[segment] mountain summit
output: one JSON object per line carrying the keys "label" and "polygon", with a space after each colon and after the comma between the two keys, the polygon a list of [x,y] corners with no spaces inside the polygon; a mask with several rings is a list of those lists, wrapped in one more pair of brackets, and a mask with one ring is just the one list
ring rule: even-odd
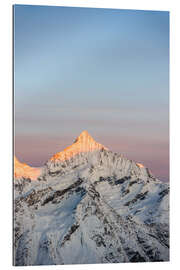
{"label": "mountain summit", "polygon": [[36,180],[41,173],[41,168],[37,168],[31,167],[25,163],[21,163],[16,157],[15,155],[14,158],[14,177],[15,179],[24,178],[29,178],[33,180]]}
{"label": "mountain summit", "polygon": [[52,156],[51,161],[63,161],[68,160],[76,155],[81,153],[92,152],[98,150],[104,149],[107,150],[107,148],[101,144],[95,141],[89,133],[85,130],[77,137],[73,144],[63,150],[64,151],[59,152]]}

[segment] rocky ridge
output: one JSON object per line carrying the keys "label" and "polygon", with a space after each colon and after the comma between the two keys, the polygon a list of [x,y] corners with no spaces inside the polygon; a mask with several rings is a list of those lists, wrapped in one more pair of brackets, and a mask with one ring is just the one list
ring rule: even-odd
{"label": "rocky ridge", "polygon": [[40,176],[41,172],[41,168],[35,168],[30,166],[25,163],[21,163],[15,156],[14,158],[14,178],[17,179],[26,178],[26,179],[28,178],[32,180],[35,180]]}

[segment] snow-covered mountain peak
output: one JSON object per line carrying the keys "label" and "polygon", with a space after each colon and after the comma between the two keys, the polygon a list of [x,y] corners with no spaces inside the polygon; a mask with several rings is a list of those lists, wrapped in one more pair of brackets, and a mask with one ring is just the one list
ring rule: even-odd
{"label": "snow-covered mountain peak", "polygon": [[40,176],[41,172],[41,168],[37,168],[31,167],[25,163],[21,163],[16,157],[15,155],[14,157],[14,177],[15,179],[26,178],[30,178],[31,180],[35,180]]}
{"label": "snow-covered mountain peak", "polygon": [[95,142],[95,141],[92,136],[88,133],[89,132],[85,130],[76,138],[75,142],[83,143],[83,142],[87,141],[91,142]]}
{"label": "snow-covered mountain peak", "polygon": [[33,168],[20,162],[15,157],[15,178],[21,176],[19,181],[15,181],[14,207],[14,264],[18,266],[33,265],[51,265],[64,264],[138,262],[169,261],[169,185],[162,182],[154,177],[146,166],[128,159],[122,155],[108,150],[102,145],[98,143],[89,135],[87,131],[83,131],[73,144],[55,155],[45,164],[37,181],[33,181],[38,174],[37,168]]}
{"label": "snow-covered mountain peak", "polygon": [[94,140],[89,133],[85,130],[77,137],[73,144],[63,150],[64,151],[59,152],[52,156],[53,157],[49,160],[52,161],[64,161],[68,160],[78,154],[90,152],[103,149],[108,150],[106,147],[99,143]]}

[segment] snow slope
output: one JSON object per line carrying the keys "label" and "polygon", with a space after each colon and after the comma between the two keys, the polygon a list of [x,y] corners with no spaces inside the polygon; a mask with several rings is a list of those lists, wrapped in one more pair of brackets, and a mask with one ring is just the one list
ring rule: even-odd
{"label": "snow slope", "polygon": [[84,148],[88,149],[88,144],[75,154],[61,160],[61,154],[49,160],[45,165],[36,182],[29,179],[19,179],[15,180],[14,229],[14,265],[31,265],[101,263],[135,262],[152,261],[169,261],[169,185],[161,182],[151,175],[147,168],[111,151],[104,147],[97,148],[92,151],[84,151]]}
{"label": "snow slope", "polygon": [[21,163],[15,156],[14,159],[14,178],[17,179],[24,178],[28,178],[32,180],[35,180],[40,176],[41,172],[41,168],[37,168],[31,167],[25,163]]}

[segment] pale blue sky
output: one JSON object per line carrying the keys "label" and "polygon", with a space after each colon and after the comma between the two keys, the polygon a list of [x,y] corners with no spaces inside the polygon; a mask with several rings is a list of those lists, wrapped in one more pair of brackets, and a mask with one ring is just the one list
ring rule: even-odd
{"label": "pale blue sky", "polygon": [[15,5],[14,27],[15,31],[15,118],[16,152],[19,159],[37,166],[43,164],[53,153],[61,150],[69,144],[85,129],[96,139],[114,151],[121,152],[131,159],[144,163],[161,179],[168,180],[168,160],[169,156],[168,141],[169,66],[169,12],[80,8]]}

